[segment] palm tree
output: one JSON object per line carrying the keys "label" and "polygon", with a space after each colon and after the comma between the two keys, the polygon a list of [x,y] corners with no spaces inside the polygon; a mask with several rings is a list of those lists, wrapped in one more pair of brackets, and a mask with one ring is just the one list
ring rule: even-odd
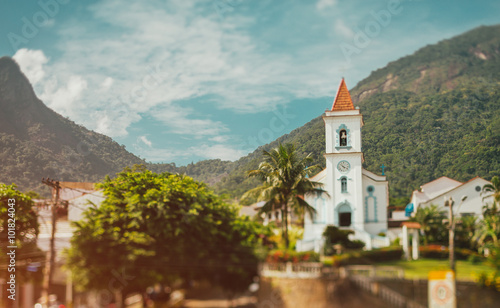
{"label": "palm tree", "polygon": [[497,205],[500,201],[500,180],[498,176],[492,178],[491,184],[485,184],[482,190],[482,194],[488,194],[483,199],[490,197],[493,197],[493,203],[490,207],[487,203],[483,208],[483,219],[480,221],[479,226],[475,233],[474,240],[477,241],[481,251],[485,251],[485,248],[494,248],[498,249],[499,245],[500,229],[500,210]]}
{"label": "palm tree", "polygon": [[483,215],[485,216],[490,215],[495,215],[499,213],[498,204],[500,201],[500,180],[498,176],[494,176],[492,179],[491,184],[485,184],[482,189],[482,194],[487,194],[483,199],[490,197],[493,197],[493,203],[491,207],[491,208],[487,205],[483,206],[484,211]]}
{"label": "palm tree", "polygon": [[414,217],[409,220],[417,222],[421,225],[421,228],[424,232],[424,245],[428,245],[430,235],[436,235],[440,232],[439,227],[444,225],[442,222],[445,217],[440,209],[435,205],[431,205],[428,207],[419,207],[416,212]]}
{"label": "palm tree", "polygon": [[500,216],[496,215],[490,215],[485,217],[480,223],[478,228],[473,239],[477,241],[480,248],[480,251],[489,246],[498,247],[500,231]]}
{"label": "palm tree", "polygon": [[[500,202],[500,179],[498,176],[494,176],[492,179],[491,184],[486,184],[483,186],[482,193],[484,194],[488,193],[492,193],[492,195],[494,199],[494,201],[499,202]],[[489,195],[485,197],[489,197],[491,195]]]}
{"label": "palm tree", "polygon": [[263,182],[262,185],[250,190],[244,194],[243,199],[251,196],[255,197],[260,201],[266,201],[260,211],[266,213],[279,208],[282,212],[285,244],[287,249],[289,245],[288,230],[288,214],[291,208],[300,209],[312,216],[315,212],[315,209],[305,201],[304,196],[309,193],[314,193],[319,195],[327,193],[321,187],[321,183],[309,180],[308,176],[317,166],[307,167],[312,162],[312,158],[310,154],[303,158],[299,158],[294,145],[290,144],[282,145],[280,143],[278,147],[269,151],[263,151],[264,160],[256,170],[248,171],[248,177],[256,177]]}

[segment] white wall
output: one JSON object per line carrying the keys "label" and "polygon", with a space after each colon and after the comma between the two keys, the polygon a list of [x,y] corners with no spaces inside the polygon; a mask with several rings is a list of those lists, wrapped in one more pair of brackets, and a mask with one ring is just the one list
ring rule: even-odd
{"label": "white wall", "polygon": [[99,206],[104,199],[105,199],[102,191],[97,191],[92,193],[84,195],[80,197],[75,198],[69,201],[68,212],[68,221],[77,221],[83,218],[82,214],[86,209],[90,207],[89,201]]}
{"label": "white wall", "polygon": [[[481,178],[476,178],[442,195],[436,197],[424,203],[421,203],[420,206],[428,207],[432,204],[437,205],[444,211],[448,211],[448,207],[444,207],[445,196],[447,200],[451,196],[455,202],[454,207],[454,213],[472,213],[477,216],[482,216],[482,209],[486,202],[492,202],[492,198],[488,198],[483,201],[484,195],[481,195],[482,187],[489,182]],[[463,196],[467,196],[467,199],[460,205]],[[480,187],[480,191],[476,191],[476,187]]]}
{"label": "white wall", "polygon": [[[365,175],[363,177],[363,212],[367,210],[366,206],[368,200],[368,218],[365,223],[365,230],[371,234],[376,235],[381,232],[387,232],[387,217],[388,195],[388,181],[376,181]],[[373,215],[375,214],[373,210],[374,205],[374,201],[376,201],[376,220]],[[368,189],[371,185],[374,189],[370,196]]]}

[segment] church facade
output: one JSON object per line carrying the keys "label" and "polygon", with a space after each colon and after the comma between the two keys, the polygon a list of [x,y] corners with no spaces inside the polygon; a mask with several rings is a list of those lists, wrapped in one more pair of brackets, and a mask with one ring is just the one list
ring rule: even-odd
{"label": "church facade", "polygon": [[307,214],[305,218],[303,239],[297,243],[297,251],[315,250],[319,252],[323,244],[322,234],[327,226],[331,225],[355,231],[353,238],[364,241],[367,249],[390,245],[387,237],[381,235],[387,233],[387,210],[389,199],[389,191],[388,182],[385,175],[378,175],[363,169],[362,164],[364,160],[362,149],[362,134],[363,118],[359,108],[355,108],[344,80],[342,79],[331,109],[326,111],[323,117],[325,125],[325,138],[326,146],[325,150],[326,168],[310,179],[313,181],[320,182],[329,194],[320,196],[306,194],[305,199],[317,211],[312,219]]}

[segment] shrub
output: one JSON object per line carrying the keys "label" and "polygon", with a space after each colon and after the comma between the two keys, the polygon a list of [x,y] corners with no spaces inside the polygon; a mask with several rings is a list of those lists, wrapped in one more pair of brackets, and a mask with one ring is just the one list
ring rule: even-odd
{"label": "shrub", "polygon": [[359,251],[333,256],[332,261],[330,262],[325,262],[325,265],[342,266],[346,265],[363,264],[371,264],[381,262],[392,261],[401,259],[403,254],[403,250],[399,247],[388,247],[386,248],[377,249],[366,251]]}
{"label": "shrub", "polygon": [[355,240],[351,241],[348,236],[354,234],[354,231],[350,230],[344,230],[334,226],[329,226],[325,228],[323,235],[325,238],[325,244],[324,249],[325,255],[333,255],[334,253],[333,245],[340,244],[343,249],[351,249],[353,250],[358,249],[362,249],[365,245],[365,243],[359,240]]}
{"label": "shrub", "polygon": [[[444,246],[436,245],[429,245],[427,246],[423,246],[419,248],[420,255],[422,258],[437,259],[449,259],[449,251],[448,247]],[[484,258],[476,252],[466,249],[459,248],[455,250],[455,258],[458,260],[467,260],[470,258],[475,258],[481,260]]]}
{"label": "shrub", "polygon": [[266,262],[271,263],[278,263],[291,262],[295,263],[302,262],[319,262],[319,254],[311,251],[303,252],[298,252],[290,250],[286,251],[280,250],[273,250],[267,255]]}
{"label": "shrub", "polygon": [[477,283],[480,287],[491,289],[500,292],[500,276],[499,276],[495,273],[489,274],[485,272],[483,272],[478,276]]}

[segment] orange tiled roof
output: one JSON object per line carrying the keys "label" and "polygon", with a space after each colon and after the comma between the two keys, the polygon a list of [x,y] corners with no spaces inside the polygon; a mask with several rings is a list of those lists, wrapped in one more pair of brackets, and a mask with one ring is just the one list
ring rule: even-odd
{"label": "orange tiled roof", "polygon": [[331,111],[338,111],[353,110],[355,109],[349,92],[345,83],[344,79],[342,78],[341,82],[334,101]]}
{"label": "orange tiled roof", "polygon": [[421,225],[419,223],[415,222],[404,222],[403,221],[402,226],[407,226],[407,228],[412,229],[420,229],[421,227]]}

